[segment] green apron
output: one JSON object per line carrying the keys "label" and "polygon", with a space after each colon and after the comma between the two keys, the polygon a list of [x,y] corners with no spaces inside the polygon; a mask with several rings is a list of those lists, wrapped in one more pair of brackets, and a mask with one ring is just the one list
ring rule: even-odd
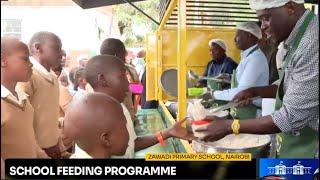
{"label": "green apron", "polygon": [[[298,132],[292,133],[281,133],[277,134],[277,158],[312,158],[315,156],[319,139],[318,133],[313,130],[309,127],[306,127]],[[282,106],[282,100],[284,95],[283,88],[283,84],[285,73],[285,69],[286,69],[302,38],[308,25],[314,16],[313,12],[310,12],[306,18],[304,22],[300,28],[298,33],[294,40],[294,43],[292,49],[290,49],[287,55],[284,60],[281,70],[280,75],[280,79],[281,83],[278,87],[276,98],[275,110],[279,110]]]}
{"label": "green apron", "polygon": [[[257,114],[257,107],[253,105],[251,105],[244,107],[240,107],[232,108],[230,109],[230,113],[232,117],[241,120],[255,118],[256,118]],[[233,70],[233,73],[231,79],[231,88],[236,88],[238,87],[238,83],[236,75],[236,70]],[[246,57],[247,57],[254,52],[260,48],[257,45],[255,48],[250,51]]]}
{"label": "green apron", "polygon": [[[214,81],[215,80],[207,80],[207,87],[213,90],[222,90],[222,87],[223,83]],[[227,63],[225,59],[224,61],[219,74],[223,73],[227,65]],[[210,72],[210,69],[213,67],[209,68],[208,72]]]}
{"label": "green apron", "polygon": [[222,84],[213,80],[207,80],[207,87],[213,90],[222,90]]}

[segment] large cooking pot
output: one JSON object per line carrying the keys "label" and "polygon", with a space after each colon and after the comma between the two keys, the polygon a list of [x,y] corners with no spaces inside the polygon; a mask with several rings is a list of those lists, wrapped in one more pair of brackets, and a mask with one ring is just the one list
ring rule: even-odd
{"label": "large cooking pot", "polygon": [[[268,157],[270,148],[271,139],[269,135],[253,135],[254,137],[259,136],[260,139],[261,137],[261,143],[257,144],[259,145],[249,147],[247,146],[243,148],[240,147],[238,148],[222,147],[224,146],[215,142],[205,142],[198,140],[193,140],[192,142],[192,146],[195,151],[201,153],[237,153],[235,152],[244,153],[251,153],[253,158],[257,158]],[[249,134],[245,134],[249,136],[251,135]]]}
{"label": "large cooking pot", "polygon": [[[171,96],[176,97],[178,96],[178,74],[177,69],[167,69],[169,70],[165,70],[161,75],[160,80],[160,84],[162,88],[167,94]],[[192,86],[191,82],[187,77],[186,79],[186,88],[191,88]]]}

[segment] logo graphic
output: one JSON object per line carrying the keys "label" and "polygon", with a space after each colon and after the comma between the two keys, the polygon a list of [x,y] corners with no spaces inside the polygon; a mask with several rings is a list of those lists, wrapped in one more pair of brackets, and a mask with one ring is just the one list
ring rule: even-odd
{"label": "logo graphic", "polygon": [[282,175],[290,174],[297,175],[311,174],[311,171],[312,167],[304,167],[299,160],[297,164],[291,167],[288,167],[283,164],[283,161],[280,161],[280,164],[277,165],[273,167],[268,167],[269,171],[269,174]]}
{"label": "logo graphic", "polygon": [[272,176],[276,177],[279,177],[279,179],[286,179],[295,180],[308,179],[312,180],[313,179],[315,174],[319,174],[317,172],[318,166],[319,168],[319,163],[318,159],[260,159],[259,162],[259,178],[264,179],[269,179],[267,178]]}

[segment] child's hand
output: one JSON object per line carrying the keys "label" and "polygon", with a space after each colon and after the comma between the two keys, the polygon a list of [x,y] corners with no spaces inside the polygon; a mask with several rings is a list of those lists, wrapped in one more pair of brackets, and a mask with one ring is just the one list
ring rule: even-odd
{"label": "child's hand", "polygon": [[191,140],[195,139],[195,138],[192,132],[187,131],[187,128],[183,127],[182,128],[182,124],[186,121],[187,118],[186,118],[182,120],[178,122],[177,122],[170,128],[169,129],[169,133],[171,137],[174,137],[182,139],[191,141]]}

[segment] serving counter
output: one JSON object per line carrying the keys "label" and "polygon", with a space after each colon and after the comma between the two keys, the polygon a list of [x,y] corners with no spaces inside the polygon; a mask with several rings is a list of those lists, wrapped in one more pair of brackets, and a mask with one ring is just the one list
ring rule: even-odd
{"label": "serving counter", "polygon": [[[165,108],[163,103],[159,103],[161,104],[158,109],[142,109],[138,111],[137,116],[138,121],[135,126],[135,129],[137,136],[141,136],[154,134],[159,131],[168,127],[171,127],[175,121],[170,114],[169,111]],[[190,153],[194,152],[188,142],[184,140],[174,138],[170,138],[166,140],[166,147],[163,147],[159,144],[150,147],[139,151],[135,153],[135,158],[144,158],[146,153]]]}

